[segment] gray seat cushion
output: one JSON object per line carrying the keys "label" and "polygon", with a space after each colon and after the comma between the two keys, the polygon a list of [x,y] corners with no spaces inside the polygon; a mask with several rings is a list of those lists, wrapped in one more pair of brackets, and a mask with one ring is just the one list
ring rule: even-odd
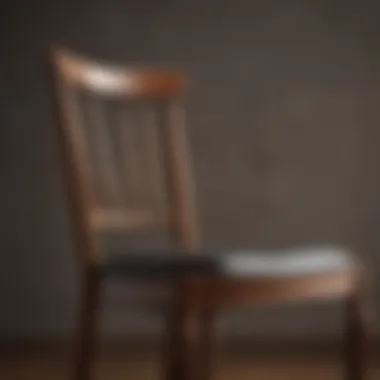
{"label": "gray seat cushion", "polygon": [[230,277],[273,278],[283,278],[331,272],[339,272],[352,269],[355,264],[354,258],[349,252],[342,248],[328,246],[330,247],[311,247],[272,251],[261,251],[251,250],[224,252],[202,252],[189,254],[182,252],[151,252],[140,252],[111,255],[104,265],[106,275],[131,278],[167,279],[189,275]]}

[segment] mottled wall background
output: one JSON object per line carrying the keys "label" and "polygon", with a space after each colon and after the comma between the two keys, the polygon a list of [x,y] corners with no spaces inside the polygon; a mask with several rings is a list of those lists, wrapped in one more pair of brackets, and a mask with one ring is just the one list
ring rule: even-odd
{"label": "mottled wall background", "polygon": [[[46,50],[50,43],[57,42],[94,57],[128,63],[165,64],[186,69],[191,83],[188,106],[188,122],[198,187],[198,198],[204,245],[215,247],[263,247],[324,242],[345,243],[356,248],[371,264],[376,276],[380,270],[380,238],[378,233],[380,204],[379,138],[380,52],[379,4],[375,1],[310,0],[160,1],[83,0],[79,1],[27,1],[15,0],[3,6],[1,13],[0,104],[1,140],[1,217],[0,294],[0,335],[11,337],[40,336],[65,336],[72,331],[75,316],[77,275],[69,230],[67,208],[60,171],[46,70]],[[250,332],[260,336],[319,337],[340,332],[339,307],[335,305],[306,305],[294,307],[246,310],[229,315],[225,323],[228,332],[243,333]],[[107,303],[105,314],[105,334],[122,336],[131,333],[154,333],[159,328],[155,317],[128,312],[130,305],[122,305],[119,300]],[[379,283],[376,282],[375,298],[379,296]]]}

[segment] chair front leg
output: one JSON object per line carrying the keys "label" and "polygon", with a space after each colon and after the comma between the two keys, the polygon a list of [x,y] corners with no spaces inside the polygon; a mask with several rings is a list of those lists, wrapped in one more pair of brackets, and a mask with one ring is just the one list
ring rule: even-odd
{"label": "chair front leg", "polygon": [[93,373],[93,368],[95,352],[96,334],[97,320],[100,291],[100,277],[97,268],[92,268],[90,269],[86,269],[83,280],[82,298],[80,308],[80,319],[78,327],[74,379],[77,380],[91,380],[94,378]]}
{"label": "chair front leg", "polygon": [[168,356],[164,358],[166,366],[164,380],[209,380],[211,376],[212,366],[213,330],[214,313],[200,309],[200,305],[192,305],[187,298],[182,296],[187,293],[180,293],[173,304],[167,321],[168,333],[167,339],[168,346],[164,353]]}
{"label": "chair front leg", "polygon": [[365,380],[368,369],[368,345],[369,321],[370,313],[366,289],[363,282],[361,282],[346,301],[346,327],[347,331],[346,352],[346,372],[347,380]]}
{"label": "chair front leg", "polygon": [[216,340],[215,321],[216,311],[207,309],[200,312],[198,323],[199,323],[198,329],[198,333],[196,337],[197,340],[195,348],[196,374],[193,380],[211,380],[214,370],[214,352]]}

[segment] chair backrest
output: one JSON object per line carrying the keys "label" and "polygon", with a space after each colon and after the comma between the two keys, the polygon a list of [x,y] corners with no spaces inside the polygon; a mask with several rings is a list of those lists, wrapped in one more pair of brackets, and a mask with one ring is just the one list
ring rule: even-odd
{"label": "chair backrest", "polygon": [[75,55],[63,49],[53,48],[52,55],[59,121],[59,138],[62,148],[78,246],[86,261],[90,263],[99,258],[98,232],[109,229],[122,229],[129,231],[156,229],[168,229],[182,250],[190,251],[196,247],[198,242],[193,203],[192,179],[189,161],[184,121],[183,100],[185,85],[183,76],[178,72],[159,69],[135,69],[93,61]]}

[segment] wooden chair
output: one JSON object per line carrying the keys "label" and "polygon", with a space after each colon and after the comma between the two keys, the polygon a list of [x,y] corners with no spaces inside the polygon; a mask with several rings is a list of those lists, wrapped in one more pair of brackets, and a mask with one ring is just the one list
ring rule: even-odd
{"label": "wooden chair", "polygon": [[[363,302],[365,289],[363,269],[346,250],[336,247],[299,248],[274,252],[243,251],[239,252],[200,252],[193,203],[192,179],[186,144],[182,104],[185,85],[181,74],[173,71],[133,69],[91,61],[72,54],[62,49],[54,49],[52,54],[59,116],[59,133],[72,209],[75,236],[83,273],[83,295],[75,380],[90,380],[93,361],[100,281],[106,277],[139,278],[158,281],[169,281],[174,292],[170,303],[168,324],[169,352],[167,357],[166,378],[171,380],[196,379],[209,379],[211,375],[211,356],[214,316],[218,309],[244,303],[303,301],[314,299],[340,298],[347,304],[347,377],[352,380],[362,380],[365,371],[364,360],[365,328]],[[123,251],[102,255],[106,248],[103,233],[108,230],[115,230],[138,232],[157,228],[169,231],[177,246],[177,252],[138,252],[127,247]]]}

